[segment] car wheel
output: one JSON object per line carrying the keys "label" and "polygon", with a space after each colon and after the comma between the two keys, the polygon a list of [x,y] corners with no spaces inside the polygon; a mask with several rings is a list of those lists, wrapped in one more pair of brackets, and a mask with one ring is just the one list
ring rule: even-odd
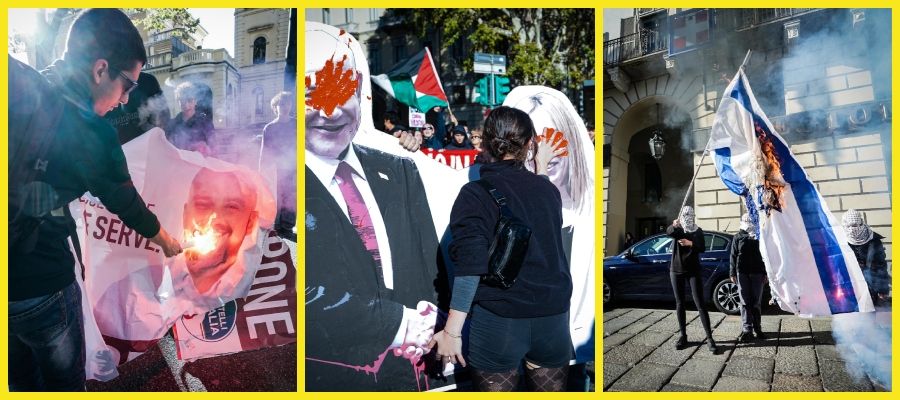
{"label": "car wheel", "polygon": [[604,306],[608,304],[612,301],[612,291],[610,287],[606,282],[604,279],[603,284],[603,304]]}
{"label": "car wheel", "polygon": [[716,284],[713,291],[712,302],[719,311],[731,315],[736,315],[740,313],[740,299],[738,293],[738,288],[737,284],[732,282],[727,277]]}

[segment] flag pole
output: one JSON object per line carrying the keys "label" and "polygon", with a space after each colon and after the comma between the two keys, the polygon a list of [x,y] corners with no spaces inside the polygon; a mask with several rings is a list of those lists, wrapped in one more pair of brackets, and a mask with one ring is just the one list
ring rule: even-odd
{"label": "flag pole", "polygon": [[[681,206],[678,211],[680,217],[681,211],[685,206],[693,185],[698,175],[700,167],[701,167],[706,156],[709,150],[709,145],[711,141],[712,135],[710,137],[703,151],[700,161],[697,165],[692,179],[689,184],[689,186],[686,193]],[[739,67],[739,71],[742,70],[749,60],[753,49],[749,49],[742,63]]]}

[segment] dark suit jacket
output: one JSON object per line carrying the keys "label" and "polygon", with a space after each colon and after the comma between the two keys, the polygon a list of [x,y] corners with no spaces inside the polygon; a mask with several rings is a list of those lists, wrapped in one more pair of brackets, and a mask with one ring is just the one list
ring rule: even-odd
{"label": "dark suit jacket", "polygon": [[403,391],[418,390],[416,375],[410,362],[387,351],[400,325],[404,307],[415,309],[418,302],[424,300],[437,304],[437,282],[446,282],[446,276],[439,279],[437,260],[439,245],[421,177],[412,161],[368,148],[353,145],[383,218],[390,244],[394,282],[394,290],[385,288],[381,271],[376,265],[356,231],[337,203],[307,166],[306,171],[306,389],[312,391]]}

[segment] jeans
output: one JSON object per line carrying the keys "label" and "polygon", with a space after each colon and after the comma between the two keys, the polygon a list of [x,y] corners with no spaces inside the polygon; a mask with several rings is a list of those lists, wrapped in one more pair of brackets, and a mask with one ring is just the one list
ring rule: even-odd
{"label": "jeans", "polygon": [[738,292],[741,302],[740,310],[744,332],[748,332],[752,331],[761,332],[761,298],[766,276],[765,274],[753,274],[737,273]]}
{"label": "jeans", "polygon": [[71,285],[56,293],[20,301],[9,301],[9,355],[8,374],[10,391],[85,391],[85,345],[81,299],[81,291],[76,280]]}

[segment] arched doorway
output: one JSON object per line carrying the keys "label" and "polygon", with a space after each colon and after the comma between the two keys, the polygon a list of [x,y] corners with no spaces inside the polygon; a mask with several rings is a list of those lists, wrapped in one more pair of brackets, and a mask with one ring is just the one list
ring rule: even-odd
{"label": "arched doorway", "polygon": [[[646,97],[630,105],[617,121],[612,137],[607,185],[606,236],[605,256],[617,255],[623,248],[625,232],[631,232],[637,239],[659,232],[660,227],[665,228],[677,215],[694,171],[691,137],[693,125],[690,116],[683,106],[669,96],[655,95]],[[651,156],[649,141],[657,129],[666,142],[665,155],[658,161]],[[657,103],[659,103],[660,124],[657,125]],[[686,204],[693,205],[693,194]]]}

